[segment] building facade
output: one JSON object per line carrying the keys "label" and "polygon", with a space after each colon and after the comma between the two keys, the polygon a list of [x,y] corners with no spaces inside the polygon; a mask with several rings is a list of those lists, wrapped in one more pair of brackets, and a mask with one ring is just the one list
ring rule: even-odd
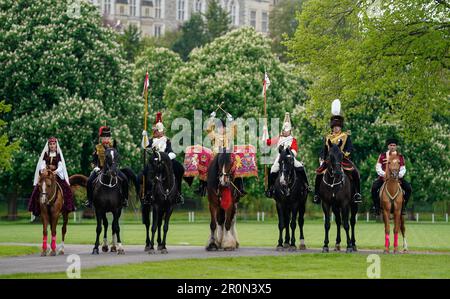
{"label": "building facade", "polygon": [[[205,13],[207,9],[209,0],[90,0],[90,2],[97,6],[101,14],[111,23],[122,29],[132,24],[136,25],[141,31],[143,36],[162,36],[165,32],[178,30],[181,25],[190,18],[191,15],[198,12]],[[274,4],[278,0],[218,0],[219,4],[229,13],[231,21],[231,25],[236,28],[246,26],[250,26],[254,27],[256,31],[267,34],[269,30],[269,14]]]}

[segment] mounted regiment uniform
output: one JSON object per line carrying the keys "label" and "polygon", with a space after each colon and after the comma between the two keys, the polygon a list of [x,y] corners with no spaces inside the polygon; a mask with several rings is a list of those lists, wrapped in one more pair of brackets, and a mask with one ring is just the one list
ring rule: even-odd
{"label": "mounted regiment uniform", "polygon": [[[308,181],[304,167],[302,163],[296,159],[298,152],[298,147],[297,140],[291,134],[292,127],[289,114],[290,113],[286,112],[284,122],[283,121],[282,133],[280,136],[270,139],[271,138],[266,139],[267,146],[277,146],[277,148],[282,146],[285,148],[289,147],[294,155],[294,166],[297,173],[303,180],[305,183],[306,190],[309,190],[309,186]],[[280,153],[278,153],[275,160],[273,165],[272,165],[268,181],[268,189],[266,192],[266,197],[273,197],[273,187],[279,171],[280,167],[279,163]],[[268,132],[266,127],[264,132]]]}
{"label": "mounted regiment uniform", "polygon": [[[373,201],[373,206],[372,210],[376,215],[380,215],[380,200],[379,193],[385,179],[387,162],[388,162],[388,157],[390,153],[390,149],[388,151],[380,154],[375,167],[378,177],[372,184],[371,192]],[[399,157],[400,163],[399,179],[400,185],[404,193],[404,202],[402,206],[402,215],[405,215],[406,207],[408,201],[411,195],[412,191],[411,184],[404,179],[406,173],[405,160],[402,154],[396,153]],[[398,140],[394,138],[386,139],[386,146],[393,145],[393,144],[398,145]]]}
{"label": "mounted regiment uniform", "polygon": [[[64,157],[60,148],[58,140],[54,137],[50,137],[44,147],[37,164],[33,184],[34,188],[28,204],[28,210],[32,212],[36,216],[40,216],[39,193],[39,185],[38,187],[40,173],[47,168],[57,174],[56,179],[57,183],[60,187],[63,194],[63,210],[67,212],[75,211],[75,208],[72,191],[70,185],[66,167]],[[49,144],[53,144],[52,143],[56,145],[56,151],[51,151]]]}
{"label": "mounted regiment uniform", "polygon": [[[183,165],[175,159],[177,155],[173,152],[170,139],[165,135],[165,128],[162,121],[162,113],[157,111],[156,117],[155,124],[152,129],[153,131],[153,137],[149,139],[147,144],[142,144],[142,148],[150,149],[154,148],[160,152],[164,152],[167,153],[172,162],[172,167],[174,172],[178,190],[178,194],[176,197],[176,204],[184,204],[184,199],[181,192],[182,176],[183,178],[184,169]],[[146,192],[150,197],[150,201],[148,202],[145,196],[146,203],[152,203],[151,202],[151,186],[149,188]],[[145,167],[144,173],[148,172],[148,164]],[[147,136],[148,133],[144,129],[143,136]],[[142,182],[142,174],[137,178]]]}
{"label": "mounted regiment uniform", "polygon": [[[99,139],[99,143],[95,147],[95,149],[92,155],[92,165],[93,169],[87,183],[87,195],[88,201],[86,206],[92,208],[93,185],[98,176],[102,170],[105,164],[106,153],[106,149],[115,146],[111,140],[111,131],[110,127],[106,126],[101,126],[98,133]],[[118,169],[118,175],[120,183],[122,196],[123,200],[122,203],[123,208],[128,206],[128,179],[126,175]]]}
{"label": "mounted regiment uniform", "polygon": [[326,170],[328,165],[327,156],[330,149],[329,148],[328,141],[337,145],[341,140],[342,142],[340,149],[344,156],[343,158],[342,165],[344,171],[351,179],[354,185],[354,190],[355,192],[352,198],[353,202],[358,203],[362,202],[361,198],[360,183],[360,176],[356,167],[350,159],[350,156],[354,149],[352,143],[349,131],[345,132],[340,130],[336,131],[333,129],[336,127],[343,128],[344,124],[344,117],[340,115],[341,105],[339,99],[335,99],[332,104],[332,115],[330,119],[330,127],[332,132],[325,137],[323,146],[319,155],[320,157],[320,165],[318,169],[316,169],[316,173],[314,203],[320,203],[319,190],[320,184],[323,179],[323,175]]}

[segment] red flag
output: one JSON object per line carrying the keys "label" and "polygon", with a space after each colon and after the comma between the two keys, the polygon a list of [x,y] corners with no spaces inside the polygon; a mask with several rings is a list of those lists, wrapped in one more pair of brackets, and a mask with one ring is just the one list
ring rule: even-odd
{"label": "red flag", "polygon": [[144,83],[144,87],[143,92],[144,96],[147,91],[148,93],[149,81],[149,75],[147,70],[145,79]]}

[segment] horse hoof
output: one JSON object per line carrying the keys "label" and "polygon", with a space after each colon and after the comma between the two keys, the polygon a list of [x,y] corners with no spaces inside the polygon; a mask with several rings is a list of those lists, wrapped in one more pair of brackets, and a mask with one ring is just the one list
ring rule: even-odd
{"label": "horse hoof", "polygon": [[341,250],[340,245],[336,245],[334,249],[334,251],[336,251],[340,252]]}
{"label": "horse hoof", "polygon": [[291,246],[290,246],[288,250],[290,252],[295,252],[297,249],[295,245]]}
{"label": "horse hoof", "polygon": [[357,246],[355,245],[353,246],[352,247],[353,251],[355,252],[359,251],[357,249]]}
{"label": "horse hoof", "polygon": [[98,248],[94,248],[92,252],[92,254],[97,254],[98,256],[99,252],[99,249]]}
{"label": "horse hoof", "polygon": [[222,249],[225,251],[233,251],[236,249],[233,247],[227,247]]}
{"label": "horse hoof", "polygon": [[151,247],[150,246],[146,246],[144,250],[144,252],[147,252],[151,250]]}
{"label": "horse hoof", "polygon": [[161,254],[168,254],[168,250],[166,248],[162,248],[164,249],[161,249]]}
{"label": "horse hoof", "polygon": [[107,245],[103,245],[105,246],[102,246],[102,252],[108,252],[109,249]]}
{"label": "horse hoof", "polygon": [[276,251],[283,251],[283,246],[279,245],[276,247]]}
{"label": "horse hoof", "polygon": [[389,252],[390,254],[389,249],[386,249],[382,252],[385,254],[389,254]]}
{"label": "horse hoof", "polygon": [[122,248],[118,250],[117,253],[119,255],[124,255],[125,253],[124,248],[123,250]]}
{"label": "horse hoof", "polygon": [[403,253],[406,254],[408,253],[408,249],[403,249]]}
{"label": "horse hoof", "polygon": [[284,249],[288,249],[290,247],[289,243],[284,243],[283,246]]}
{"label": "horse hoof", "polygon": [[207,251],[217,251],[218,249],[217,245],[213,243],[209,244],[206,248]]}
{"label": "horse hoof", "polygon": [[161,251],[164,247],[162,245],[158,245],[157,248],[158,251]]}
{"label": "horse hoof", "polygon": [[61,249],[58,253],[58,255],[64,255],[64,253],[65,253],[63,249]]}
{"label": "horse hoof", "polygon": [[323,253],[328,253],[329,252],[329,248],[327,247],[323,247],[322,252]]}
{"label": "horse hoof", "polygon": [[236,249],[240,248],[239,247],[239,242],[236,242]]}
{"label": "horse hoof", "polygon": [[155,254],[156,253],[154,249],[152,248],[151,247],[148,251],[148,254]]}
{"label": "horse hoof", "polygon": [[41,254],[42,257],[47,255],[47,251],[45,250],[46,251],[42,251]]}
{"label": "horse hoof", "polygon": [[306,245],[305,244],[301,244],[299,247],[299,250],[306,250]]}
{"label": "horse hoof", "polygon": [[347,253],[352,253],[353,251],[352,247],[347,247],[346,252]]}
{"label": "horse hoof", "polygon": [[112,246],[110,249],[111,252],[117,252],[117,250],[116,246]]}
{"label": "horse hoof", "polygon": [[57,251],[53,250],[50,252],[50,256],[56,256],[56,252]]}

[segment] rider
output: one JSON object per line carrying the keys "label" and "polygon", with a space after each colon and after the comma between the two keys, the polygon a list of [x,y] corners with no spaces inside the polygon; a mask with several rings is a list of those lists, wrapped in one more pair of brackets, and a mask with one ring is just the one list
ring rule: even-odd
{"label": "rider", "polygon": [[[379,191],[384,182],[385,178],[386,165],[387,163],[389,154],[393,153],[397,151],[398,140],[394,138],[390,138],[386,140],[386,146],[388,147],[388,151],[380,154],[377,161],[376,166],[376,171],[379,177],[373,182],[371,191],[372,195],[373,203],[372,212],[379,216],[380,212],[380,204]],[[401,188],[404,190],[404,203],[402,206],[402,215],[405,215],[406,206],[412,192],[411,184],[405,180],[404,176],[406,172],[405,162],[404,158],[401,154],[397,153],[399,157],[400,163],[400,168],[399,175]]]}
{"label": "rider", "polygon": [[[297,156],[298,150],[297,140],[291,134],[292,127],[290,120],[290,116],[288,112],[286,112],[281,135],[277,137],[270,139],[270,138],[266,140],[267,146],[276,145],[278,149],[281,145],[285,148],[289,146],[294,155],[294,166],[297,173],[303,180],[305,183],[306,190],[309,190],[309,185],[305,169],[303,164],[295,158]],[[266,192],[266,197],[273,197],[273,191],[274,183],[277,177],[280,167],[279,162],[280,154],[278,153],[273,165],[272,165],[268,181],[268,189]],[[267,130],[265,127],[265,133]]]}
{"label": "rider", "polygon": [[342,165],[346,174],[351,177],[355,187],[355,193],[352,198],[354,203],[361,203],[362,201],[360,191],[360,176],[356,167],[350,159],[350,155],[353,150],[353,147],[349,131],[345,132],[341,132],[344,124],[344,117],[340,115],[341,106],[340,99],[335,99],[332,104],[332,116],[330,119],[330,125],[332,132],[324,138],[324,144],[321,151],[319,160],[320,164],[319,168],[316,170],[315,191],[313,202],[317,204],[320,203],[319,190],[320,184],[323,178],[323,173],[327,170],[328,161],[326,161],[326,154],[329,150],[328,140],[329,141],[334,144],[339,144],[339,141],[342,141],[340,148],[344,156],[342,163]]}
{"label": "rider", "polygon": [[[158,150],[158,151],[167,153],[172,162],[173,169],[176,179],[178,190],[178,194],[176,197],[176,204],[184,204],[184,199],[181,193],[181,189],[182,177],[184,169],[182,164],[176,160],[176,154],[173,152],[170,139],[165,135],[165,129],[162,120],[162,113],[157,111],[155,124],[153,128],[153,137],[149,139],[148,143],[145,148],[153,148]],[[147,131],[143,130],[143,136],[147,136]],[[145,193],[151,194],[151,186],[149,186],[150,190]]]}
{"label": "rider", "polygon": [[[87,183],[87,195],[88,201],[86,207],[92,208],[93,184],[103,168],[105,163],[105,154],[107,148],[114,147],[113,143],[111,139],[111,131],[110,127],[106,126],[100,126],[98,135],[99,137],[99,142],[96,146],[93,155],[93,159],[92,163],[93,169]],[[118,177],[121,182],[122,202],[123,207],[128,207],[128,180],[126,175],[118,169]]]}
{"label": "rider", "polygon": [[[227,152],[233,153],[233,140],[237,133],[237,125],[232,115],[227,113],[226,117],[229,124],[228,128],[225,120],[215,118],[217,113],[212,112],[208,121],[207,127],[208,137],[212,143],[212,148],[213,154],[215,157],[218,153]],[[238,190],[240,194],[239,198],[244,196],[248,193],[244,189],[244,185],[243,178],[239,177],[234,179],[234,183]],[[202,195],[205,194],[206,186],[206,182],[200,180],[200,183],[198,193]]]}
{"label": "rider", "polygon": [[70,185],[63,154],[59,146],[58,140],[54,137],[50,137],[47,142],[41,154],[36,167],[33,183],[34,187],[28,206],[28,210],[32,212],[34,216],[39,216],[40,212],[40,207],[38,202],[39,192],[38,182],[40,173],[47,168],[55,174],[56,174],[56,180],[62,190],[64,200],[63,205],[64,211],[71,212],[75,210],[73,195]]}

